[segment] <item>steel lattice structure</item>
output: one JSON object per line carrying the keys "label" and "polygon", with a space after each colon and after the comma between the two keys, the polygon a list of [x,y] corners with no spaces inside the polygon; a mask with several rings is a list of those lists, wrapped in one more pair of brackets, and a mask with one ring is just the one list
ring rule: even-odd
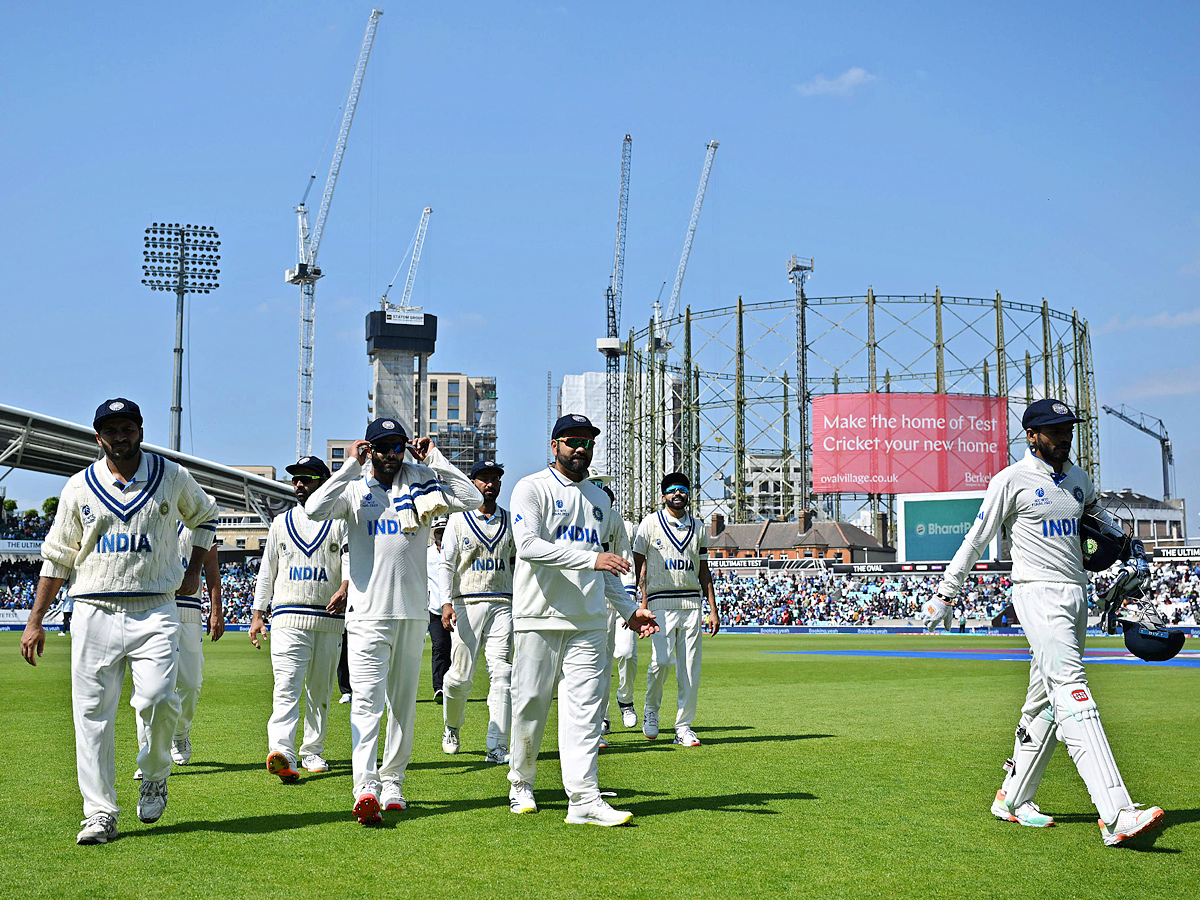
{"label": "steel lattice structure", "polygon": [[[1099,486],[1098,413],[1088,323],[1074,310],[1067,314],[1040,303],[952,296],[875,294],[813,298],[804,296],[802,279],[794,279],[795,298],[730,306],[679,315],[628,334],[624,358],[624,424],[630,448],[624,459],[625,513],[633,522],[659,505],[658,480],[670,467],[687,471],[694,485],[693,509],[705,517],[717,511],[733,523],[797,518],[802,509],[840,519],[844,504],[890,512],[893,496],[849,493],[815,496],[811,490],[811,399],[817,395],[842,392],[900,392],[992,395],[1009,398],[1008,457],[1015,460],[1025,445],[1019,418],[1028,402],[1052,395],[1073,405],[1085,422],[1078,427],[1074,456]],[[661,341],[664,330],[674,337],[672,344]]]}

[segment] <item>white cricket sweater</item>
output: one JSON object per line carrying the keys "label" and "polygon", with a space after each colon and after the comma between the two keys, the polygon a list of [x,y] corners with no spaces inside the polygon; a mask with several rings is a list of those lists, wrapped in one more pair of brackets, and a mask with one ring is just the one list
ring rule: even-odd
{"label": "white cricket sweater", "polygon": [[636,603],[626,594],[617,575],[594,570],[594,562],[606,543],[615,546],[614,530],[621,527],[621,518],[612,511],[606,493],[588,481],[573,482],[550,467],[519,480],[512,495],[512,527],[517,553],[513,595],[513,618],[515,631],[573,630],[603,630],[607,628],[607,599],[626,621],[636,612]]}
{"label": "white cricket sweater", "polygon": [[319,632],[343,632],[345,614],[327,612],[326,608],[343,581],[348,567],[346,548],[346,525],[343,519],[319,522],[310,518],[301,507],[294,507],[272,521],[255,586],[253,608],[264,613],[271,609],[271,626],[284,626]]}
{"label": "white cricket sweater", "polygon": [[194,545],[207,550],[212,545],[216,531],[202,526],[217,518],[218,505],[196,482],[187,469],[159,455],[144,451],[132,481],[123,484],[109,469],[104,458],[72,476],[64,487],[54,521],[42,546],[42,577],[70,579],[69,595],[77,601],[113,611],[145,611],[172,601],[184,575],[179,566],[177,519],[193,530]]}
{"label": "white cricket sweater", "polygon": [[[181,624],[202,624],[202,610],[203,592],[206,580],[203,574],[193,595],[183,595],[177,594],[175,598],[177,614]],[[187,527],[181,522],[177,522],[178,548],[184,573],[188,567],[195,542],[195,532]],[[209,530],[215,535],[217,520],[213,519],[199,528]]]}
{"label": "white cricket sweater", "polygon": [[702,609],[702,598],[699,574],[701,563],[707,560],[707,533],[705,527],[688,514],[676,519],[663,508],[644,518],[637,528],[633,551],[645,557],[648,608],[652,610],[683,609]]}
{"label": "white cricket sweater", "polygon": [[979,515],[947,569],[937,592],[947,600],[957,596],[967,575],[1002,525],[1006,527],[1011,538],[1012,554],[1012,578],[1014,582],[1053,582],[1086,585],[1087,573],[1083,566],[1078,526],[1080,517],[1086,512],[1110,523],[1112,518],[1100,507],[1096,490],[1083,468],[1066,463],[1061,475],[1056,474],[1052,466],[1028,451],[1023,458],[1002,470],[990,481]]}
{"label": "white cricket sweater", "polygon": [[[610,552],[614,552],[632,563],[632,544],[635,538],[636,531],[633,525],[624,520],[614,508],[613,514],[617,515],[620,521],[620,529],[614,529],[612,545],[606,547]],[[626,595],[632,602],[637,603],[636,573],[631,566],[630,571],[619,578]],[[617,612],[616,608],[609,601],[608,606],[611,611]]]}
{"label": "white cricket sweater", "polygon": [[427,554],[430,541],[430,526],[425,523],[409,534],[404,533],[394,504],[408,500],[401,488],[402,479],[414,483],[437,479],[451,513],[476,508],[484,501],[482,495],[462,472],[449,463],[435,446],[422,464],[406,462],[390,489],[372,477],[362,476],[362,466],[353,458],[310,496],[304,508],[313,520],[343,519],[346,523],[350,562],[347,619],[396,619],[428,621],[428,577]]}
{"label": "white cricket sweater", "polygon": [[438,566],[441,596],[456,604],[495,602],[511,604],[513,593],[513,572],[515,549],[508,511],[498,506],[495,514],[489,517],[478,510],[458,513],[450,516],[444,535]]}

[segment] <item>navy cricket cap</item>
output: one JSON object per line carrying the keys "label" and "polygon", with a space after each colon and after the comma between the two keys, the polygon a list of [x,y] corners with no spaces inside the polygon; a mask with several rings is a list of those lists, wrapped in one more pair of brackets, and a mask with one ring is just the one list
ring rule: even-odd
{"label": "navy cricket cap", "polygon": [[103,421],[113,418],[125,418],[136,422],[140,427],[143,423],[143,419],[137,404],[125,398],[118,397],[104,401],[97,407],[92,425],[97,430]]}
{"label": "navy cricket cap", "polygon": [[683,472],[672,472],[664,476],[661,482],[661,492],[665,494],[668,488],[674,485],[680,485],[689,490],[691,486],[688,478]]}
{"label": "navy cricket cap", "polygon": [[368,424],[364,439],[373,444],[390,439],[404,444],[408,443],[408,437],[402,425],[397,420],[386,418],[377,418]]}
{"label": "navy cricket cap", "polygon": [[308,456],[300,458],[295,464],[285,467],[286,472],[293,475],[314,473],[322,477],[330,477],[331,473],[324,461],[321,458],[313,456]]}
{"label": "navy cricket cap", "polygon": [[1062,401],[1050,398],[1036,401],[1029,406],[1022,417],[1022,427],[1028,429],[1035,429],[1046,426],[1068,423],[1076,423],[1084,421],[1073,413],[1071,409]]}
{"label": "navy cricket cap", "polygon": [[599,434],[601,430],[593,425],[586,416],[575,414],[562,415],[556,422],[552,430],[552,439],[557,439],[559,435],[567,431],[577,429],[589,429],[594,437]]}
{"label": "navy cricket cap", "polygon": [[499,472],[502,476],[504,472],[504,466],[491,459],[483,459],[475,462],[470,471],[470,476],[473,480],[479,473],[489,470]]}

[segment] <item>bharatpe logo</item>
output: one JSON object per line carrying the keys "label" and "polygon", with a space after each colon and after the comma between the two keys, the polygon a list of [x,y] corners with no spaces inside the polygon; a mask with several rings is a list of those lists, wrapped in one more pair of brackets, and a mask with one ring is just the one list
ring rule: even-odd
{"label": "bharatpe logo", "polygon": [[915,528],[917,536],[960,535],[965,535],[970,529],[972,523],[966,522],[962,522],[950,524],[944,524],[933,522],[927,523],[918,523]]}

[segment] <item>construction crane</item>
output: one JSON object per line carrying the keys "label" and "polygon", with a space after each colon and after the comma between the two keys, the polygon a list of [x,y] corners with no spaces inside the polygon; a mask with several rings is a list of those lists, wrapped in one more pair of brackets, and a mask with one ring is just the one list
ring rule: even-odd
{"label": "construction crane", "polygon": [[306,202],[316,177],[315,173],[311,176],[301,201],[294,209],[298,218],[298,266],[285,272],[285,281],[301,287],[297,458],[309,455],[311,451],[315,299],[315,282],[324,275],[318,264],[318,253],[363,82],[379,19],[383,11],[375,8],[370,15],[352,82],[315,225],[310,229]]}
{"label": "construction crane", "polygon": [[606,469],[616,480],[612,488],[618,496],[622,496],[620,480],[622,449],[620,359],[622,352],[620,336],[620,325],[631,159],[632,138],[628,133],[623,140],[621,162],[617,227],[613,267],[606,293],[607,337],[597,340],[597,347],[606,359]]}
{"label": "construction crane", "polygon": [[1157,439],[1161,446],[1163,471],[1163,488],[1164,500],[1170,500],[1174,471],[1174,463],[1172,445],[1163,421],[1123,405],[1117,409],[1104,405],[1103,410],[1141,431]]}
{"label": "construction crane", "polygon": [[[716,151],[719,145],[716,140],[711,140],[706,147],[706,155],[696,196],[672,292],[665,316],[660,316],[660,310],[657,300],[654,311],[656,326],[664,321],[669,322],[674,316],[678,307],[684,278],[702,207],[704,201]],[[664,341],[660,348],[665,350],[669,345],[669,341]]]}
{"label": "construction crane", "polygon": [[[427,206],[423,210],[412,244],[412,255],[405,285],[399,306],[402,311],[411,309],[411,297],[418,264],[421,256],[432,208]],[[403,260],[381,298],[381,307],[386,312],[389,307],[387,300],[388,295],[403,265]]]}

